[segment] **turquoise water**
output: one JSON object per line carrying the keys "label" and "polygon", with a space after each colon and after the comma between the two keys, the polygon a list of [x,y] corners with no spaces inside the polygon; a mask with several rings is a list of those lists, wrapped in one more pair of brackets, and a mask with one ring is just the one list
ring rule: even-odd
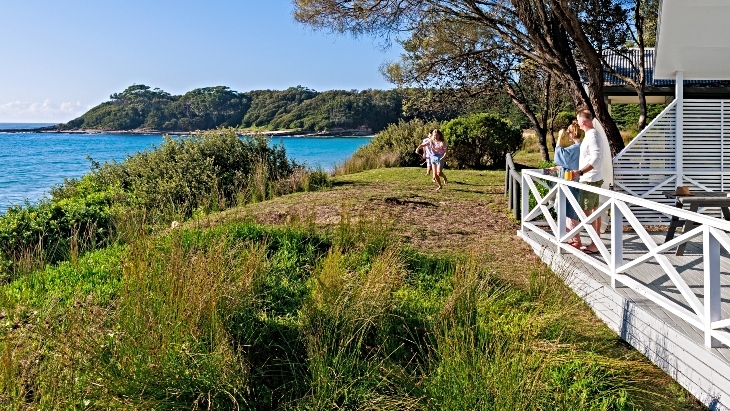
{"label": "turquoise water", "polygon": [[[38,133],[16,133],[0,132],[0,214],[11,205],[23,204],[26,199],[33,202],[42,198],[52,186],[62,183],[65,178],[79,177],[89,172],[88,156],[101,163],[112,160],[121,161],[127,156],[160,144],[163,140],[160,135],[100,134]],[[272,144],[282,141],[289,157],[300,163],[305,163],[311,167],[330,170],[348,158],[361,146],[370,141],[370,137],[272,137]],[[40,127],[45,125],[14,124],[9,128],[6,123],[0,123],[0,129]]]}

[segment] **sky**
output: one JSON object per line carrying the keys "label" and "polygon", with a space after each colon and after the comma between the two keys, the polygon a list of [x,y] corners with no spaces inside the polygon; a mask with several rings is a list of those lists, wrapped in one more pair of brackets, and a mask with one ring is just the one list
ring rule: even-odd
{"label": "sky", "polygon": [[394,87],[382,77],[379,68],[384,62],[397,60],[402,50],[396,42],[384,50],[381,40],[368,37],[361,38],[315,30],[294,21],[292,0],[0,0],[0,122],[32,122],[53,123],[70,121],[133,84],[142,84],[178,95],[196,88],[222,85],[241,92],[262,89],[283,89],[299,85],[319,91],[338,89],[389,89]]}

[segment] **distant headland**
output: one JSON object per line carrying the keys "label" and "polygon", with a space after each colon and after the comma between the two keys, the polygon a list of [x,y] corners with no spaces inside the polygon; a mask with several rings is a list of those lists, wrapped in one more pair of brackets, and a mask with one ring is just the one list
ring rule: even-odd
{"label": "distant headland", "polygon": [[[169,130],[165,131],[150,129],[118,130],[84,129],[62,129],[57,126],[46,126],[48,127],[5,129],[0,129],[0,133],[25,133],[29,132],[40,133],[57,133],[80,134],[114,134],[147,135],[151,134],[190,135],[206,130],[187,131],[175,130]],[[291,136],[302,137],[320,137],[343,136],[371,136],[375,133],[368,127],[361,127],[357,129],[335,128],[322,131],[300,130],[287,130],[235,129],[236,133],[242,136],[249,135],[263,135],[271,137],[287,137]]]}
{"label": "distant headland", "polygon": [[173,95],[157,88],[135,84],[118,93],[111,94],[110,101],[101,103],[79,117],[63,124],[32,129],[2,130],[18,132],[115,133],[144,134],[188,134],[221,127],[231,127],[239,130],[239,134],[262,134],[274,136],[300,135],[313,136],[356,135],[370,135],[403,118],[403,96],[400,90],[335,90],[319,92],[301,86],[291,87],[285,90],[257,90],[246,92],[238,92],[224,86],[199,88],[180,95]]}

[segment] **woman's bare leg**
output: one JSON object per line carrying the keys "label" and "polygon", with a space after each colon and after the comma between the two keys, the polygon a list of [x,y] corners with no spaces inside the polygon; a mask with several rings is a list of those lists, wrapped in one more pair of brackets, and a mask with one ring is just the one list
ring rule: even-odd
{"label": "woman's bare leg", "polygon": [[439,164],[434,164],[433,166],[433,170],[434,180],[437,184],[438,185],[438,189],[442,189],[442,185],[440,177],[440,170],[441,168]]}

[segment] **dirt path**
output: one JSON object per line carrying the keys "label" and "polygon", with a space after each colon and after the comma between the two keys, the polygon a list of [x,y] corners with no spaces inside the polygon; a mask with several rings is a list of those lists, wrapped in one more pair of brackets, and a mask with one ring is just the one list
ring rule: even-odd
{"label": "dirt path", "polygon": [[520,225],[512,219],[506,208],[507,198],[503,195],[502,174],[494,171],[449,171],[450,182],[444,190],[436,191],[435,186],[420,168],[403,168],[399,169],[374,170],[335,178],[333,188],[324,191],[295,194],[217,214],[216,219],[233,220],[251,219],[262,224],[283,224],[298,219],[326,226],[336,225],[343,218],[365,218],[393,225],[403,242],[423,251],[435,253],[442,252],[461,254],[474,253],[502,262],[498,267],[513,267],[515,273],[523,273],[537,266],[540,261],[528,246],[515,235]]}

